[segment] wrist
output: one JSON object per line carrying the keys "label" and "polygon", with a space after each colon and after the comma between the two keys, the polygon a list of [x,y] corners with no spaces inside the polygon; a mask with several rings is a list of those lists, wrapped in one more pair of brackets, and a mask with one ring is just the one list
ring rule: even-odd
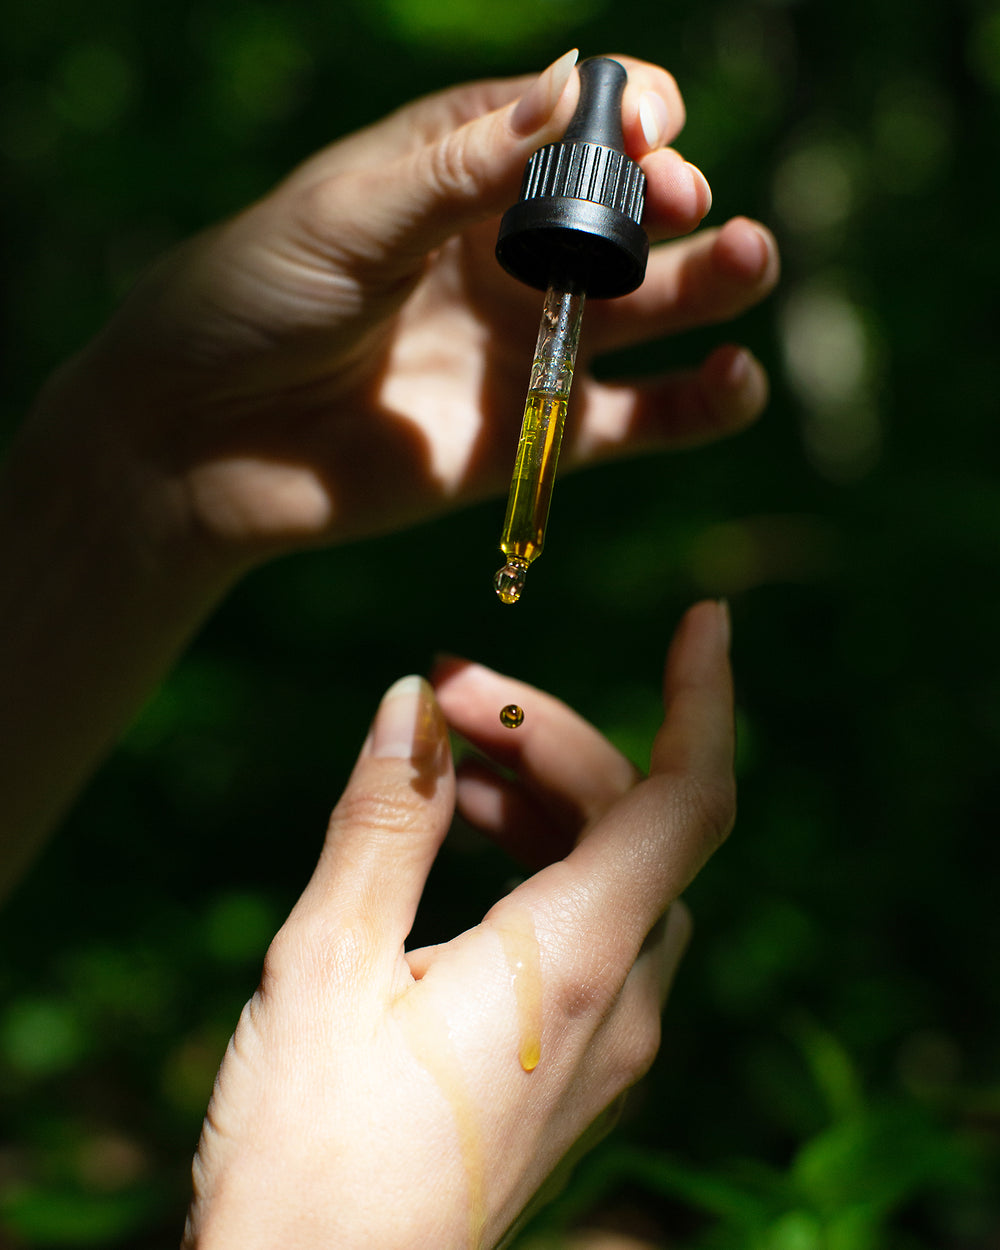
{"label": "wrist", "polygon": [[23,533],[26,525],[38,541],[52,547],[57,563],[100,561],[117,569],[125,587],[142,597],[165,596],[187,616],[205,615],[252,561],[202,528],[190,504],[183,475],[175,471],[172,451],[136,398],[137,391],[109,387],[88,349],[62,366],[43,387],[33,410],[10,450],[0,489],[0,510],[14,516]]}
{"label": "wrist", "polygon": [[46,388],[10,450],[0,477],[0,622],[4,623],[0,658],[0,741],[18,744],[0,752],[0,785],[6,841],[0,854],[0,895],[14,882],[182,648],[235,577],[234,569],[199,542],[185,521],[182,500],[172,498],[166,480],[134,456],[97,409],[96,394],[77,384],[70,364]]}

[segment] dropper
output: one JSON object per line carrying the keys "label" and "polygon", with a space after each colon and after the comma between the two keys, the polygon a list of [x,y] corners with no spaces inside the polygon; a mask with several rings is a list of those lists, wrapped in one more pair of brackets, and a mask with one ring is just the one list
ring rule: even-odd
{"label": "dropper", "polygon": [[586,297],[607,298],[625,295],[642,284],[648,255],[648,239],[641,226],[646,181],[640,166],[625,154],[620,108],[628,73],[618,61],[604,57],[587,59],[578,66],[581,97],[563,140],[537,150],[526,165],[520,199],[503,216],[496,247],[496,258],[505,269],[524,283],[546,291],[500,546],[507,562],[493,578],[496,591],[503,604],[515,604],[523,592],[527,567],[542,551]]}

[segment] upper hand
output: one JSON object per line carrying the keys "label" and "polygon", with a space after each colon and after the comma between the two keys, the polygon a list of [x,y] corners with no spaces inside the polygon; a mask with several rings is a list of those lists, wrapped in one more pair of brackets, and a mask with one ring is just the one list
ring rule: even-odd
{"label": "upper hand", "polygon": [[[651,1063],[659,1044],[661,1008],[687,938],[688,916],[676,899],[728,831],[733,820],[732,699],[726,615],[718,604],[705,603],[689,612],[672,642],[664,686],[666,712],[646,779],[589,725],[557,700],[477,666],[450,662],[436,674],[437,697],[417,678],[389,691],[331,823],[314,876],[268,953],[261,986],[245,1010],[221,1069],[195,1163],[195,1194],[185,1246],[202,1250],[282,1246],[443,1250],[494,1246],[586,1131],[606,1127],[609,1108]],[[482,922],[441,946],[407,951],[405,945],[431,864],[450,824],[455,802],[466,819],[541,869],[494,905]],[[452,767],[445,718],[492,762]],[[525,706],[525,723],[517,732],[501,728],[496,712],[511,698]]]}
{"label": "upper hand", "polygon": [[[51,391],[89,394],[93,419],[106,424],[98,441],[141,475],[148,509],[162,503],[165,525],[183,528],[238,563],[284,548],[386,530],[500,488],[510,474],[541,297],[506,275],[492,257],[498,215],[516,199],[525,161],[537,147],[559,138],[574,110],[579,80],[564,57],[537,80],[484,81],[422,100],[316,155],[252,207],[176,249],[145,277],[99,337],[66,369]],[[591,305],[586,322],[563,461],[570,466],[637,447],[708,438],[752,419],[765,403],[767,378],[748,352],[718,348],[699,369],[635,385],[599,385],[586,370],[587,360],[602,351],[733,316],[762,297],[777,278],[777,250],[765,228],[737,218],[721,228],[652,250],[645,284],[628,298]],[[672,76],[652,65],[622,57],[630,73],[622,110],[627,148],[648,174],[646,226],[653,240],[687,234],[708,210],[711,195],[703,176],[668,146],[683,125],[684,106]]]}

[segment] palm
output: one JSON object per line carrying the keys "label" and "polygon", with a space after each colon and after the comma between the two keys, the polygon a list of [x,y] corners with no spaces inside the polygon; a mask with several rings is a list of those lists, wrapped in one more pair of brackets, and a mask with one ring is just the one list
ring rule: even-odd
{"label": "palm", "polygon": [[[366,307],[380,307],[382,323],[349,315],[351,300],[343,282],[330,284],[327,300],[314,298],[328,278],[317,267],[305,268],[264,253],[254,260],[235,245],[223,284],[213,272],[213,311],[202,316],[198,359],[156,359],[151,366],[177,379],[188,394],[174,401],[175,421],[188,421],[186,473],[209,516],[201,518],[211,527],[226,525],[228,538],[272,546],[352,537],[388,529],[499,489],[511,466],[542,296],[506,276],[492,256],[497,223],[490,221],[446,243],[419,278],[391,302],[364,291]],[[230,240],[214,235],[179,258],[187,273],[179,286],[197,292],[203,249],[225,256]],[[254,286],[257,304],[252,328],[241,316],[245,287]],[[149,340],[173,339],[146,329]],[[189,301],[173,318],[189,317]]]}
{"label": "palm", "polygon": [[[183,246],[140,286],[82,362],[103,396],[98,406],[111,426],[107,445],[132,451],[146,481],[157,468],[172,503],[182,498],[196,529],[222,542],[242,563],[288,548],[387,531],[502,488],[512,462],[542,296],[505,275],[493,257],[497,219],[480,221],[441,243],[441,225],[454,217],[424,195],[411,168],[402,186],[384,185],[372,210],[359,194],[370,172],[358,153],[404,148],[427,129],[411,119],[389,120],[380,139],[369,135],[325,150],[252,208]],[[759,299],[775,280],[776,256],[746,220],[658,249],[641,290],[589,310],[581,357],[591,353],[731,317]],[[578,370],[564,461],[580,463],[627,449],[704,440],[746,421],[763,405],[767,381],[758,366],[745,364],[742,380],[728,376],[738,353],[730,349],[689,374],[668,375],[642,387],[607,387]],[[671,236],[691,231],[706,205],[699,193],[673,202],[680,157],[663,149],[647,156],[651,234]],[[474,87],[422,106],[446,130],[489,103]]]}

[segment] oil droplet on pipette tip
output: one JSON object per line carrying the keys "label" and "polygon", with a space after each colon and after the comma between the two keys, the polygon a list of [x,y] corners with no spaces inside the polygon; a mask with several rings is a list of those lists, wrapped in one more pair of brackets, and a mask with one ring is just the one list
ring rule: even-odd
{"label": "oil droplet on pipette tip", "polygon": [[501,709],[500,714],[500,720],[503,725],[510,729],[514,729],[520,726],[524,719],[524,712],[522,708],[515,704],[510,704]]}
{"label": "oil droplet on pipette tip", "polygon": [[494,587],[499,598],[505,604],[513,604],[517,602],[523,592],[525,583],[525,575],[528,567],[526,562],[515,557],[511,557],[504,566],[496,574],[494,578]]}

